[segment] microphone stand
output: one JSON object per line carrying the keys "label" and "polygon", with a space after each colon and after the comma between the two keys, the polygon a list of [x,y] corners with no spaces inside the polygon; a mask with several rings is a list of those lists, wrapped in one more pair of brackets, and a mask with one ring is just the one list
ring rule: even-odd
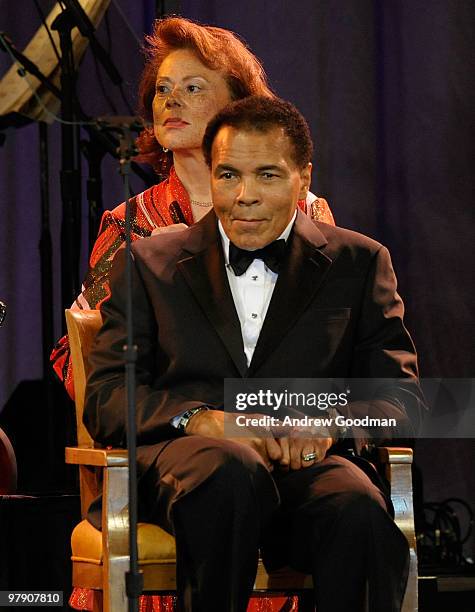
{"label": "microphone stand", "polygon": [[[75,116],[82,124],[89,137],[89,141],[82,141],[82,150],[89,164],[89,177],[87,187],[87,197],[90,211],[89,234],[89,251],[97,236],[102,208],[102,189],[101,162],[106,152],[118,159],[119,140],[111,133],[103,130],[88,116],[81,109],[77,98],[73,97],[72,108]],[[22,70],[27,71],[34,76],[63,104],[64,94],[37,67],[33,62],[17,49],[6,33],[0,31],[0,50],[7,50],[22,66]],[[75,227],[71,228],[72,215],[66,215],[64,208],[62,234],[68,235],[69,239],[65,241],[66,251],[62,250],[62,275],[68,275],[67,287],[62,283],[63,306],[68,307],[76,297],[77,292],[65,299],[64,294],[70,295],[71,291],[69,282],[70,272],[74,271],[73,261],[79,262],[79,256],[67,265],[66,260],[71,258],[70,252],[73,241],[70,232],[78,234]],[[156,177],[136,163],[131,161],[130,166],[133,172],[149,187],[156,183]],[[15,113],[15,117],[0,117],[0,124],[1,128],[20,127],[30,121]],[[69,194],[69,173],[62,173],[61,178],[63,206],[70,207]],[[68,134],[68,142],[71,131],[75,126],[62,126]],[[63,13],[58,16],[66,20],[68,13]],[[64,196],[68,193],[68,203],[64,205]],[[71,153],[68,153],[68,161]]]}
{"label": "microphone stand", "polygon": [[127,344],[123,347],[124,353],[126,384],[127,412],[127,439],[129,470],[129,538],[130,570],[125,574],[126,593],[129,601],[128,612],[138,612],[138,599],[143,590],[143,575],[138,565],[137,526],[138,519],[137,512],[137,476],[135,394],[136,389],[135,374],[135,369],[137,357],[137,348],[133,340],[132,268],[131,238],[132,234],[132,227],[129,180],[130,170],[130,158],[137,153],[134,146],[131,127],[126,123],[121,123],[121,117],[111,119],[115,125],[112,129],[118,130],[120,141],[120,172],[123,178],[124,186],[124,196],[126,204],[126,217],[125,221],[126,241],[126,310]]}
{"label": "microphone stand", "polygon": [[52,373],[49,361],[49,354],[54,341],[53,310],[51,306],[53,302],[53,275],[52,252],[52,240],[50,226],[49,168],[48,133],[48,125],[40,120],[39,127],[40,190],[41,210],[41,234],[39,244],[41,280],[42,341],[43,369],[43,384],[47,409],[47,434],[48,442],[47,446],[50,475],[59,474],[55,459],[55,434],[58,430],[55,426],[53,406],[53,385]]}
{"label": "microphone stand", "polygon": [[[113,132],[119,132],[125,128],[139,134],[144,127],[140,118],[132,116],[108,116],[96,118],[95,125],[86,127],[90,137],[89,141],[81,141],[81,149],[88,163],[89,175],[87,186],[87,197],[89,205],[89,251],[91,252],[98,233],[102,209],[102,187],[101,164],[105,154],[108,152],[120,159],[119,152],[121,148]],[[148,188],[157,181],[135,163],[129,160],[129,168],[143,180]],[[115,149],[110,149],[115,142]]]}
{"label": "microphone stand", "polygon": [[97,59],[102,65],[113,83],[120,86],[123,81],[121,76],[107,52],[101,45],[95,36],[95,28],[84,10],[78,0],[63,0],[68,12],[77,26],[82,36],[88,38],[90,46]]}
{"label": "microphone stand", "polygon": [[88,176],[86,190],[86,195],[89,209],[88,238],[88,251],[91,253],[98,234],[103,207],[102,194],[102,162],[107,150],[93,137],[88,140],[81,140],[81,150],[88,164]]}
{"label": "microphone stand", "polygon": [[61,194],[63,205],[63,210],[61,230],[61,251],[62,255],[61,268],[62,302],[63,308],[67,308],[74,300],[79,292],[80,226],[81,199],[80,188],[80,169],[76,145],[77,127],[74,123],[76,119],[74,98],[77,73],[74,64],[71,33],[76,24],[70,13],[66,9],[56,17],[51,26],[53,30],[57,30],[60,38],[61,56],[61,117],[66,123],[61,123],[62,151],[61,184]]}

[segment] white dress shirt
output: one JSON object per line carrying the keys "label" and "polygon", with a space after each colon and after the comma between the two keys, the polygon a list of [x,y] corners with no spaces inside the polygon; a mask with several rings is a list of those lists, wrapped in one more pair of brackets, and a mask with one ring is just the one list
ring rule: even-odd
{"label": "white dress shirt", "polygon": [[[230,242],[219,220],[218,226],[222,242],[228,280],[236,309],[240,322],[245,354],[248,367],[251,361],[276,283],[278,274],[269,269],[261,259],[255,259],[244,274],[236,276],[229,262],[229,250]],[[283,239],[287,241],[296,218],[297,210],[283,232],[277,239]]]}
{"label": "white dress shirt", "polygon": [[[228,280],[241,327],[244,349],[248,367],[251,361],[264,320],[267,312],[278,275],[268,268],[261,259],[255,259],[244,274],[236,276],[229,262],[229,250],[230,242],[219,220],[218,226],[222,242],[225,264]],[[296,218],[297,212],[296,210],[291,220],[283,232],[277,239],[283,239],[287,241]],[[178,427],[182,414],[171,419],[172,426]]]}

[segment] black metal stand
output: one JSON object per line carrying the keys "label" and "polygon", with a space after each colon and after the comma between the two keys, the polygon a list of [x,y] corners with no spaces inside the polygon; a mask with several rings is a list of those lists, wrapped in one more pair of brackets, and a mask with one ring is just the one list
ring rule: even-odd
{"label": "black metal stand", "polygon": [[54,422],[52,391],[52,374],[49,361],[49,353],[54,343],[53,312],[51,305],[53,304],[53,279],[52,256],[52,241],[50,227],[49,182],[48,135],[48,127],[46,123],[39,121],[39,143],[40,177],[41,219],[41,232],[39,245],[41,277],[42,334],[42,351],[44,395],[47,405],[46,413],[48,422],[47,430],[48,440],[47,448],[48,456],[48,470],[50,474],[56,473],[54,436],[57,429]]}
{"label": "black metal stand", "polygon": [[103,159],[106,153],[106,149],[98,142],[96,138],[92,138],[89,140],[81,140],[81,150],[88,163],[87,196],[89,211],[88,238],[88,250],[90,254],[98,234],[103,207],[102,194],[102,175],[101,168]]}
{"label": "black metal stand", "polygon": [[[94,28],[80,4],[77,0],[63,0],[67,8],[56,17],[51,27],[59,33],[61,52],[61,89],[62,105],[61,112],[62,118],[66,123],[62,123],[62,153],[61,190],[63,205],[63,213],[61,233],[62,266],[61,270],[62,288],[62,307],[68,308],[80,291],[79,270],[81,226],[81,193],[79,147],[79,127],[71,124],[76,120],[75,106],[75,85],[77,74],[74,63],[71,35],[72,28],[78,27],[82,35],[87,37],[95,55],[105,68],[113,82],[119,86],[122,82],[122,78],[108,55],[94,36]],[[97,212],[94,207],[93,214]]]}
{"label": "black metal stand", "polygon": [[40,257],[41,281],[42,322],[43,360],[43,376],[49,371],[49,352],[54,343],[53,318],[53,311],[51,307],[53,303],[53,282],[52,259],[52,241],[50,227],[49,182],[48,141],[48,127],[46,123],[39,121],[39,143],[40,177],[41,219],[41,232],[39,246]]}
{"label": "black metal stand", "polygon": [[72,49],[71,30],[77,24],[67,10],[59,14],[52,23],[52,29],[58,31],[61,50],[61,96],[62,102],[61,115],[64,122],[61,127],[62,143],[61,194],[63,205],[63,213],[61,231],[61,254],[62,305],[65,309],[70,306],[79,292],[79,276],[80,212],[81,202],[79,161],[77,154],[77,127],[73,124],[76,119],[74,109],[74,101],[76,74]]}
{"label": "black metal stand", "polygon": [[[137,528],[137,480],[135,402],[135,368],[137,349],[133,341],[131,274],[131,224],[129,176],[131,169],[149,185],[154,182],[151,176],[130,160],[136,153],[133,144],[132,130],[139,133],[143,126],[133,117],[114,117],[93,125],[81,110],[75,96],[76,73],[72,50],[71,31],[75,24],[75,14],[65,10],[53,21],[52,28],[59,32],[62,56],[61,92],[26,58],[11,45],[17,59],[62,101],[62,155],[61,190],[63,205],[63,214],[61,234],[62,272],[62,305],[67,308],[79,292],[80,216],[81,197],[80,190],[79,126],[77,119],[81,121],[91,140],[84,145],[90,165],[88,191],[91,213],[90,244],[95,240],[102,206],[102,184],[100,167],[103,156],[108,152],[120,159],[120,168],[124,183],[124,198],[126,202],[126,239],[127,259],[126,276],[128,288],[127,301],[127,344],[123,347],[126,366],[127,409],[127,432],[129,463],[130,568],[125,577],[130,612],[138,612],[138,599],[143,590],[143,577],[138,567]],[[43,362],[45,375],[49,367],[49,348],[53,345],[52,296],[52,253],[49,220],[48,157],[46,124],[40,123],[40,143],[42,226],[40,246],[42,273],[43,335]],[[49,377],[45,376],[49,402],[50,396]],[[2,321],[4,316],[4,305],[0,301]],[[75,2],[69,1],[67,5],[74,6]],[[53,433],[54,428],[50,426],[48,430]]]}
{"label": "black metal stand", "polygon": [[[89,163],[89,175],[87,189],[87,195],[90,213],[89,218],[89,250],[91,250],[99,229],[100,217],[102,210],[102,189],[101,162],[105,154],[109,154],[115,158],[119,158],[119,140],[110,131],[102,129],[101,122],[95,123],[80,108],[77,98],[73,98],[73,114],[81,123],[89,137],[89,141],[83,141],[82,145],[85,156]],[[72,262],[69,268],[65,258],[71,257],[70,253],[73,249],[73,242],[76,241],[76,252],[79,253],[80,228],[75,225],[73,215],[63,213],[62,236],[71,236],[66,243],[67,252],[62,251],[62,274],[68,277],[62,285],[68,284],[67,296],[62,298],[62,305],[68,307],[76,297],[77,292],[70,295],[72,290],[69,286],[69,276],[75,272]],[[38,69],[36,65],[17,49],[6,33],[0,32],[1,42],[1,48],[8,50],[11,55],[20,62],[24,70],[36,77],[62,104],[63,96],[61,91]],[[130,161],[130,169],[149,187],[156,183],[156,175],[144,169],[135,163]],[[19,115],[3,118],[1,127],[21,127],[31,121]],[[46,332],[43,351],[49,351],[54,340]],[[136,132],[140,132],[141,126],[131,117],[125,122],[131,125]],[[43,283],[52,283],[51,279],[46,279],[49,268],[42,272]],[[68,173],[62,176],[62,186],[64,181],[68,185]],[[74,135],[74,130],[79,126],[68,126]],[[44,321],[43,326],[46,331],[49,323]],[[69,210],[70,204],[69,199],[66,205]],[[45,229],[44,220],[41,229]],[[118,118],[124,123],[125,118]],[[74,234],[74,238],[69,234]]]}
{"label": "black metal stand", "polygon": [[104,68],[113,83],[120,86],[122,83],[122,78],[111,58],[107,52],[98,41],[95,36],[95,28],[84,10],[78,0],[63,0],[68,12],[74,21],[74,26],[76,24],[83,37],[88,38],[91,49],[94,55]]}
{"label": "black metal stand", "polygon": [[[81,150],[88,163],[87,197],[89,212],[88,240],[89,246],[89,252],[91,252],[98,233],[103,209],[102,186],[102,162],[107,152],[119,160],[119,142],[114,134],[117,130],[116,125],[127,125],[130,130],[139,133],[143,128],[139,118],[126,116],[98,118],[96,125],[84,125],[85,129],[89,136],[89,140],[81,140]],[[129,160],[129,169],[149,187],[156,183],[156,175],[152,175],[135,163]]]}
{"label": "black metal stand", "polygon": [[125,577],[126,583],[126,591],[129,602],[129,612],[138,612],[138,599],[143,590],[143,576],[138,564],[137,527],[138,518],[137,509],[137,482],[136,437],[135,392],[136,391],[135,374],[137,355],[137,347],[134,343],[133,334],[132,272],[131,235],[132,231],[131,224],[130,195],[129,181],[130,169],[130,159],[136,152],[134,148],[132,132],[127,124],[118,126],[120,141],[120,169],[124,184],[124,196],[126,204],[126,278],[127,298],[126,309],[127,343],[124,347],[124,355],[126,375],[127,415],[127,439],[129,470],[129,536],[130,568]]}

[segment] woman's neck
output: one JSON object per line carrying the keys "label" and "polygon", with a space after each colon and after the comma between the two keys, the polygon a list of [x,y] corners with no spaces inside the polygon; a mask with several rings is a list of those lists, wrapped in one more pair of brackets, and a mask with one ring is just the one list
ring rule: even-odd
{"label": "woman's neck", "polygon": [[209,169],[200,150],[193,151],[176,151],[173,156],[174,162],[174,167],[177,175],[188,193],[190,200],[194,200],[200,202],[211,202],[210,175]]}

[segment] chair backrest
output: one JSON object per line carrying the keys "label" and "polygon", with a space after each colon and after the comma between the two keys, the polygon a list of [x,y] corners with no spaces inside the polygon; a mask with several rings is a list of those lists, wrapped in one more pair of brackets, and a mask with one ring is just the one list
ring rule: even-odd
{"label": "chair backrest", "polygon": [[83,423],[83,417],[85,393],[86,381],[88,373],[88,356],[92,347],[93,342],[97,333],[102,325],[102,318],[99,310],[77,310],[67,309],[65,312],[71,355],[74,380],[77,432],[78,446],[94,447],[94,443]]}

